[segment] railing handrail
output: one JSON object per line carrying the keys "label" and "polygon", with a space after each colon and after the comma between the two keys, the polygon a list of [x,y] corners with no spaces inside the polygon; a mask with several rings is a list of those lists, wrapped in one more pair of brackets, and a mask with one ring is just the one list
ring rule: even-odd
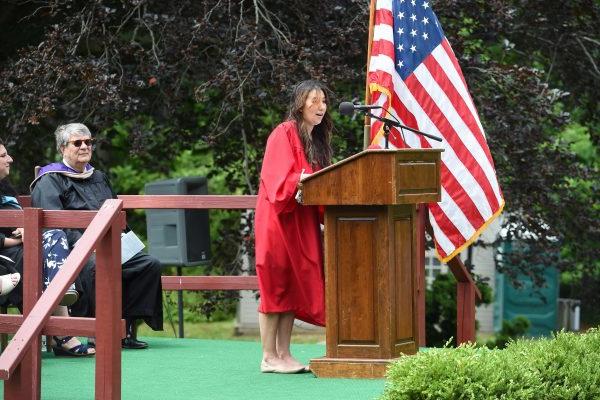
{"label": "railing handrail", "polygon": [[[124,218],[121,212],[123,205],[123,200],[110,199],[106,201],[98,211],[86,230],[78,241],[76,246],[67,258],[64,264],[27,316],[9,344],[0,357],[0,379],[7,380],[18,366],[35,337],[39,335],[44,325],[58,304],[62,296],[83,267],[99,242],[113,225],[119,222],[119,217]],[[125,221],[122,219],[120,226]],[[15,213],[20,211],[11,211]]]}
{"label": "railing handrail", "polygon": [[[89,226],[91,222],[97,214],[97,211],[79,211],[75,212],[66,210],[41,210],[43,224],[44,228],[85,228]],[[0,217],[0,227],[24,227],[24,210],[1,210]]]}
{"label": "railing handrail", "polygon": [[161,280],[162,284],[162,290],[255,290],[259,287],[256,275],[236,276],[217,276],[162,276]]}
{"label": "railing handrail", "polygon": [[[123,209],[252,209],[256,208],[257,195],[118,195],[118,199],[123,200]],[[24,206],[30,206],[31,202],[31,196],[19,196],[19,202]]]}
{"label": "railing handrail", "polygon": [[257,195],[119,195],[118,198],[123,200],[123,209],[254,209],[256,206]]}

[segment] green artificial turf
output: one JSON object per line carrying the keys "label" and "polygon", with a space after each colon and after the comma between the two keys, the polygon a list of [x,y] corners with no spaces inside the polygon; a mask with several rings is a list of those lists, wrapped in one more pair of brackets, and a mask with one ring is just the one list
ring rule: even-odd
{"label": "green artificial turf", "polygon": [[[259,342],[191,339],[172,339],[153,337],[145,337],[151,347],[146,350],[123,350],[122,355],[122,399],[128,400],[209,399],[261,400],[294,399],[329,399],[352,400],[375,399],[383,393],[384,380],[332,379],[320,379],[309,373],[289,375],[259,373],[261,351]],[[60,358],[44,353],[42,363],[42,400],[94,399],[94,374],[95,362],[93,358]],[[292,352],[301,361],[307,363],[310,359],[323,356],[326,348],[321,344],[297,344],[292,346]]]}

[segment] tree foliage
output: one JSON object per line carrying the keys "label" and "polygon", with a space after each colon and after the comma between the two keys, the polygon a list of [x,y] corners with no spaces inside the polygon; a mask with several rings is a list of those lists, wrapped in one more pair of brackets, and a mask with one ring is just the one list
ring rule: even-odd
{"label": "tree foliage", "polygon": [[[173,159],[184,150],[213,152],[213,175],[220,175],[227,193],[256,193],[264,142],[272,127],[284,117],[291,85],[300,80],[313,77],[325,81],[340,98],[363,98],[367,44],[368,0],[295,1],[275,0],[221,0],[162,2],[154,0],[93,1],[57,0],[32,2],[3,1],[0,6],[0,124],[18,163],[13,174],[21,191],[26,189],[33,166],[53,159],[52,133],[57,124],[77,120],[88,124],[101,138],[96,164],[107,169],[130,162],[146,173],[170,174]],[[525,271],[529,265],[550,264],[569,270],[587,264],[599,269],[599,240],[598,163],[584,161],[561,134],[575,123],[587,132],[592,147],[598,148],[600,119],[598,90],[600,50],[600,5],[594,0],[507,0],[438,0],[432,4],[457,55],[484,125],[506,201],[504,228],[507,238],[525,241],[531,251],[516,256],[510,263]],[[336,117],[338,159],[361,149],[360,122]],[[124,134],[126,138],[115,145],[113,139]]]}
{"label": "tree foliage", "polygon": [[[4,135],[15,142],[15,150],[22,154],[22,161],[39,158],[39,149],[28,153],[32,138],[47,139],[57,124],[67,120],[84,121],[98,131],[113,127],[115,120],[127,120],[130,132],[131,150],[149,155],[151,168],[166,168],[154,155],[175,152],[199,139],[213,146],[219,166],[230,173],[230,191],[242,187],[249,193],[256,191],[256,172],[260,154],[250,153],[254,143],[260,148],[274,121],[280,120],[286,107],[290,86],[299,80],[311,77],[331,83],[360,82],[361,65],[365,61],[366,45],[364,40],[345,40],[367,30],[368,18],[364,1],[331,1],[327,7],[315,7],[315,3],[258,0],[250,1],[189,1],[167,2],[131,0],[127,1],[54,1],[3,5],[3,40],[0,88],[0,120],[5,129]],[[36,33],[20,39],[18,32],[25,26],[35,26]]]}

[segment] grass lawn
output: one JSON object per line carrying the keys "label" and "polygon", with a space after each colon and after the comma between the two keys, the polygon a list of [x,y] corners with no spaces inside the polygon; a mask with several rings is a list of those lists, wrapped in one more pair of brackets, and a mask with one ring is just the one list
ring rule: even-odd
{"label": "grass lawn", "polygon": [[[205,322],[186,322],[184,326],[184,333],[186,338],[208,339],[219,340],[235,340],[260,341],[259,334],[236,335],[234,327],[235,322],[233,318],[229,320],[213,322],[209,321]],[[177,338],[177,321],[175,321],[175,332],[169,322],[165,320],[164,331],[153,331],[144,324],[141,325],[138,331],[139,336]],[[308,344],[315,343],[325,343],[325,333],[304,333],[306,332],[297,333],[292,334],[292,343],[304,343]]]}

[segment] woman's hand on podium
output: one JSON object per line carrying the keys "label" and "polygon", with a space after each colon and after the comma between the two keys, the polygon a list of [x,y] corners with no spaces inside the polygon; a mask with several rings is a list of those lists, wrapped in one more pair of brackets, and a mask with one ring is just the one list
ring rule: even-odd
{"label": "woman's hand on podium", "polygon": [[304,170],[305,172],[304,168],[301,172],[300,177],[300,182],[304,179],[310,176],[311,174],[309,173],[305,173]]}

